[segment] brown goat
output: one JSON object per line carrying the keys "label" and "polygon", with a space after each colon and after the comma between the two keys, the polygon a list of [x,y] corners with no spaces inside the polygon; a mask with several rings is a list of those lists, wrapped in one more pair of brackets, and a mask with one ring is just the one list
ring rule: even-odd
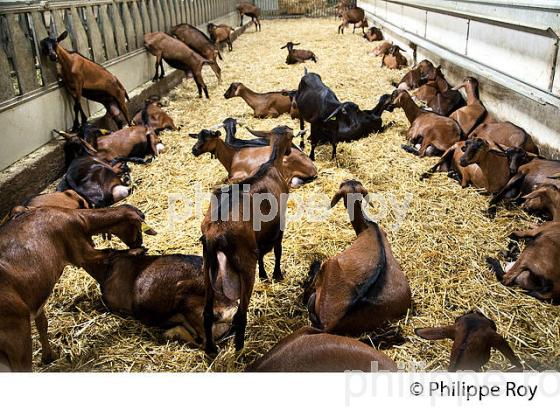
{"label": "brown goat", "polygon": [[383,371],[397,371],[397,364],[384,354],[355,339],[324,333],[319,330],[309,327],[304,327],[278,342],[274,347],[260,358],[247,367],[246,372],[333,372],[356,371],[370,372]]}
{"label": "brown goat", "polygon": [[342,198],[357,236],[351,246],[344,251],[330,258],[321,264],[317,261],[312,264],[309,274],[310,284],[305,291],[304,300],[307,304],[312,325],[329,333],[356,335],[378,329],[387,322],[405,316],[411,304],[411,294],[408,282],[393,254],[385,234],[377,224],[366,217],[362,209],[362,200],[367,199],[368,193],[360,182],[351,180],[343,182],[331,202],[332,209]]}
{"label": "brown goat", "polygon": [[157,133],[158,133],[164,130],[178,130],[173,120],[162,108],[159,97],[153,96],[144,100],[144,107],[134,116],[133,120],[136,125],[144,126],[152,129]]}
{"label": "brown goat", "polygon": [[252,19],[253,24],[255,24],[256,31],[261,31],[261,24],[259,19],[260,13],[260,9],[256,6],[251,3],[247,2],[241,2],[236,8],[240,17],[240,27],[244,26],[243,25],[243,16],[246,15]]}
{"label": "brown goat", "polygon": [[376,41],[380,41],[384,39],[382,32],[379,28],[375,27],[371,27],[364,35],[365,39],[371,42]]}
{"label": "brown goat", "polygon": [[399,52],[404,50],[397,45],[393,45],[387,50],[386,50],[382,57],[381,67],[386,67],[390,69],[400,69],[408,65],[407,59]]}
{"label": "brown goat", "polygon": [[428,82],[417,90],[416,97],[420,99],[424,98],[429,108],[436,113],[444,116],[448,116],[465,105],[465,101],[459,91],[452,88],[446,80],[441,70],[441,66],[428,68],[427,73],[421,75],[421,80]]}
{"label": "brown goat", "polygon": [[525,201],[523,205],[524,209],[531,212],[544,212],[551,216],[552,221],[560,222],[560,188],[551,184],[544,184],[539,186],[536,190],[523,197]]}
{"label": "brown goat", "polygon": [[207,30],[212,40],[215,44],[216,48],[219,50],[221,49],[221,45],[224,41],[228,46],[228,51],[233,51],[232,40],[231,35],[235,30],[231,27],[227,25],[223,24],[216,25],[210,22],[207,26]]}
{"label": "brown goat", "polygon": [[[144,45],[149,52],[156,57],[154,82],[164,77],[163,61],[176,69],[184,71],[187,77],[191,72],[198,89],[199,98],[202,98],[202,90],[207,98],[209,98],[207,87],[202,76],[202,69],[204,65],[209,65],[214,72],[219,82],[221,82],[221,76],[220,69],[215,61],[205,59],[181,41],[162,32],[153,32],[144,35]],[[158,77],[158,69],[162,70]]]}
{"label": "brown goat", "polygon": [[303,63],[310,60],[316,63],[318,59],[316,55],[312,51],[306,50],[302,50],[294,49],[294,46],[301,44],[297,43],[288,42],[287,44],[281,47],[281,49],[287,48],[288,52],[288,55],[286,59],[286,64],[290,65],[294,64]]}
{"label": "brown goat", "polygon": [[[100,254],[93,246],[92,236],[98,234],[111,234],[120,238],[127,246],[136,248],[142,246],[142,226],[144,222],[144,215],[131,205],[100,210],[87,209],[78,210],[55,207],[30,208],[11,219],[0,227],[0,368],[15,371],[30,371],[32,367],[32,344],[30,318],[34,320],[38,331],[42,349],[42,363],[48,363],[56,358],[49,345],[47,331],[48,324],[44,310],[44,305],[63,271],[64,267],[71,264],[80,267],[85,267]],[[145,233],[155,233],[149,230]]]}
{"label": "brown goat", "polygon": [[[217,131],[204,130],[197,134],[190,134],[191,137],[198,140],[192,149],[193,155],[197,157],[205,153],[210,153],[216,157],[228,172],[228,179],[231,181],[237,181],[248,177],[258,170],[260,166],[266,162],[271,155],[272,147],[259,144],[252,145],[249,140],[242,146],[236,146],[226,143],[220,139],[221,132]],[[310,182],[316,178],[318,173],[314,164],[307,155],[294,145],[288,154],[283,156],[283,166],[281,170],[287,183],[294,188],[298,187],[305,183]],[[268,138],[270,138],[273,132],[268,132]]]}
{"label": "brown goat", "polygon": [[526,246],[515,262],[510,264],[504,272],[499,262],[492,258],[487,258],[487,262],[499,281],[506,286],[512,286],[516,285],[527,291],[527,294],[542,301],[550,301],[556,304],[560,303],[560,222],[548,222],[537,227],[524,231],[516,231],[511,234],[511,239],[526,241]]}
{"label": "brown goat", "polygon": [[256,118],[266,118],[268,117],[275,118],[283,114],[291,113],[293,96],[292,98],[289,91],[285,91],[261,93],[257,93],[248,88],[242,83],[232,83],[224,95],[224,99],[230,99],[236,97],[242,98],[253,110],[253,116]]}
{"label": "brown goat", "polygon": [[517,371],[521,371],[522,367],[521,363],[505,339],[498,333],[494,322],[478,311],[474,311],[465,314],[456,319],[454,324],[442,327],[415,329],[415,333],[421,338],[429,340],[450,339],[454,341],[451,353],[449,368],[449,372],[463,371],[467,370],[474,371],[480,371],[482,367],[489,361],[492,348],[498,349],[511,363]]}
{"label": "brown goat", "polygon": [[521,148],[530,153],[538,155],[539,151],[531,136],[523,129],[510,122],[482,122],[469,136],[469,138],[481,138],[505,146]]}
{"label": "brown goat", "polygon": [[[421,86],[421,82],[422,78],[426,77],[431,70],[436,69],[430,61],[425,59],[421,61],[407,73],[403,77],[398,84],[395,84],[396,87],[403,90],[412,90],[417,88]],[[389,50],[391,44],[386,42],[377,47],[385,46],[381,53],[374,55],[381,55],[385,54],[385,50]]]}
{"label": "brown goat", "polygon": [[435,171],[446,171],[454,176],[461,184],[463,188],[472,185],[477,188],[483,189],[488,193],[496,193],[506,185],[511,175],[516,173],[519,166],[531,160],[521,148],[505,148],[481,139],[474,139],[465,141],[459,141],[446,151],[438,163],[422,176],[422,179],[429,177]]}
{"label": "brown goat", "polygon": [[531,157],[533,158],[530,162],[520,166],[517,173],[511,177],[507,184],[490,202],[491,208],[505,198],[510,199],[515,199],[529,194],[541,185],[546,184],[550,184],[560,188],[560,180],[557,178],[560,173],[560,161]]}
{"label": "brown goat", "polygon": [[342,12],[342,23],[338,26],[338,34],[344,34],[344,28],[349,26],[348,25],[353,23],[353,34],[355,31],[355,27],[362,28],[362,33],[365,34],[365,28],[368,27],[368,21],[366,17],[363,9],[359,7],[354,7],[346,10]]}
{"label": "brown goat", "polygon": [[247,321],[247,312],[255,280],[255,270],[258,261],[260,279],[266,279],[267,275],[264,265],[264,256],[274,248],[275,262],[273,276],[274,280],[281,280],[283,276],[280,265],[282,250],[282,243],[287,197],[289,189],[281,172],[284,153],[289,150],[292,144],[293,134],[289,127],[278,127],[274,130],[273,147],[269,160],[264,164],[250,177],[235,184],[214,191],[214,197],[202,223],[202,236],[206,293],[206,302],[204,310],[204,323],[206,339],[205,348],[206,353],[211,355],[216,353],[217,349],[212,336],[212,325],[214,321],[214,301],[216,293],[221,293],[231,300],[241,299],[238,310],[233,319],[232,327],[236,350],[243,348]]}
{"label": "brown goat", "polygon": [[379,56],[383,55],[389,50],[392,45],[392,44],[386,41],[384,41],[373,49],[372,52],[374,56]]}
{"label": "brown goat", "polygon": [[[205,295],[204,278],[202,270],[202,257],[191,255],[168,255],[154,256],[146,255],[146,250],[142,248],[127,250],[104,249],[99,251],[97,259],[87,264],[86,270],[100,285],[103,301],[109,310],[122,316],[134,317],[146,325],[166,328],[165,336],[172,339],[178,339],[189,344],[201,346],[204,342],[204,331],[202,318]],[[232,318],[237,308],[236,303],[218,294],[214,310],[215,322],[213,328],[213,337],[219,339],[229,330]]]}
{"label": "brown goat", "polygon": [[449,116],[458,123],[467,138],[478,126],[484,122],[491,122],[493,120],[482,103],[479,98],[478,85],[478,81],[472,77],[468,77],[464,79],[463,83],[453,88],[454,90],[458,90],[464,87],[467,97],[467,105],[456,110]]}
{"label": "brown goat", "polygon": [[339,18],[342,18],[344,12],[348,10],[350,7],[350,1],[348,0],[340,0],[335,4],[334,8],[335,16],[335,20]]}
{"label": "brown goat", "polygon": [[190,24],[182,23],[184,24],[179,24],[171,28],[170,33],[171,35],[176,37],[203,57],[208,60],[217,61],[218,58],[222,59],[222,57],[219,49],[207,35],[197,28]]}
{"label": "brown goat", "polygon": [[131,125],[130,117],[125,100],[129,100],[128,94],[120,81],[102,66],[76,52],[70,52],[59,44],[67,37],[68,33],[65,31],[57,38],[51,35],[41,41],[43,54],[48,55],[51,60],[60,63],[62,79],[64,86],[74,100],[74,114],[73,131],[77,131],[80,125],[78,117],[80,113],[82,125],[88,121],[81,105],[81,97],[100,103],[106,108],[107,114],[111,115],[120,129],[124,124],[119,118],[122,113],[127,124]]}
{"label": "brown goat", "polygon": [[392,111],[395,107],[399,107],[403,109],[411,125],[407,133],[407,140],[417,148],[404,148],[409,151],[423,157],[427,155],[439,155],[444,152],[461,139],[461,129],[455,121],[449,118],[428,111],[422,110],[416,105],[407,91],[396,89],[391,96],[391,102],[387,108],[388,111]]}

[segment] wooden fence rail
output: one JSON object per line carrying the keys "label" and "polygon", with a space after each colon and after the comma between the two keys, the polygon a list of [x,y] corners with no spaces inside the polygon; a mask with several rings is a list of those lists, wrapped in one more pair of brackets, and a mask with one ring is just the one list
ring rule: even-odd
{"label": "wooden fence rail", "polygon": [[43,1],[30,5],[0,5],[0,108],[20,99],[28,95],[48,88],[57,81],[55,65],[41,54],[40,42],[53,29],[58,35],[67,29],[69,35],[62,43],[64,47],[78,52],[100,64],[105,64],[142,48],[144,33],[156,31],[168,31],[174,25],[186,22],[196,26],[234,11],[238,1],[234,0],[79,0],[75,1]]}

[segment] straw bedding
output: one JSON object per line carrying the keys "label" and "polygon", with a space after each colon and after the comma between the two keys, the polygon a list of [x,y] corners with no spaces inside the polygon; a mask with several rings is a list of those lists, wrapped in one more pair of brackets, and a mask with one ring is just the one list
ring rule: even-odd
{"label": "straw bedding", "polygon": [[[513,230],[527,227],[536,221],[518,209],[501,210],[492,222],[483,213],[489,199],[471,188],[464,189],[441,173],[423,182],[418,177],[435,163],[435,158],[420,160],[400,150],[408,124],[401,110],[383,114],[384,122],[395,122],[387,131],[356,142],[339,144],[339,168],[330,159],[331,147],[319,147],[317,158],[319,179],[297,190],[296,194],[311,201],[320,194],[333,195],[341,181],[348,178],[359,179],[370,192],[410,204],[402,223],[396,227],[398,212],[390,211],[380,220],[413,290],[413,305],[407,317],[391,325],[405,336],[406,343],[384,350],[390,357],[409,366],[415,362],[425,363],[428,370],[442,370],[447,367],[451,341],[426,341],[414,336],[413,328],[447,324],[466,311],[477,308],[496,322],[499,332],[507,338],[528,369],[560,369],[560,331],[558,309],[500,285],[486,267],[484,261],[486,255],[495,255],[507,245],[507,236]],[[169,194],[180,194],[189,199],[194,198],[196,182],[201,184],[203,193],[223,182],[226,174],[219,162],[207,155],[195,159],[190,151],[194,141],[187,134],[213,125],[230,116],[243,120],[256,129],[269,129],[281,123],[297,128],[297,123],[286,116],[273,120],[258,120],[251,117],[252,110],[239,98],[225,100],[222,96],[231,82],[240,81],[256,91],[269,91],[297,87],[304,66],[285,66],[286,52],[279,48],[288,41],[301,42],[300,48],[313,50],[319,57],[319,63],[306,66],[320,75],[342,100],[352,100],[364,108],[372,108],[381,94],[391,91],[390,81],[399,79],[405,71],[392,71],[380,68],[380,60],[368,54],[375,44],[367,43],[357,34],[337,35],[334,19],[268,21],[264,22],[262,33],[249,32],[241,36],[223,62],[224,82],[219,86],[210,70],[205,68],[204,77],[209,85],[211,100],[198,100],[193,80],[186,81],[171,94],[168,110],[183,129],[162,135],[167,151],[149,166],[133,166],[134,192],[127,201],[146,212],[148,222],[159,232],[158,236],[145,238],[151,254],[177,253],[200,254],[200,217],[194,216],[174,225],[169,223]],[[307,314],[301,303],[301,285],[313,260],[326,258],[345,249],[355,236],[343,206],[338,205],[323,222],[312,222],[306,217],[289,223],[284,238],[284,253],[282,265],[287,277],[280,283],[257,283],[250,305],[245,349],[239,354],[235,353],[230,340],[222,344],[219,356],[213,362],[206,359],[202,351],[163,339],[161,330],[143,326],[134,320],[121,318],[108,312],[101,301],[97,284],[81,269],[67,268],[46,307],[50,327],[48,336],[61,357],[49,366],[40,367],[38,340],[34,337],[34,365],[44,371],[239,371],[270,348],[280,339],[307,323]],[[495,351],[486,369],[507,370],[509,364]],[[266,259],[268,271],[272,272],[272,258],[270,254]],[[98,240],[98,246],[119,245]],[[247,131],[240,129],[237,136],[246,137]]]}

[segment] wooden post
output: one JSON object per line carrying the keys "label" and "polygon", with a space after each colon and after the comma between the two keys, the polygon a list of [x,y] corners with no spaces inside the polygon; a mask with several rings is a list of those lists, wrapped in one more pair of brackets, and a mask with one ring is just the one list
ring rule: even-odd
{"label": "wooden post", "polygon": [[150,31],[145,29],[140,12],[138,6],[138,2],[135,0],[131,2],[132,19],[135,30],[136,36],[136,48],[139,48],[143,46],[143,37],[144,33]]}
{"label": "wooden post", "polygon": [[140,47],[137,43],[137,39],[134,27],[132,16],[129,8],[134,2],[129,3],[124,1],[121,4],[122,12],[122,16],[124,24],[127,44],[129,52],[135,50]]}
{"label": "wooden post", "polygon": [[[63,32],[67,30],[64,20],[64,14],[65,12],[62,8],[57,10],[52,10],[51,15],[53,16],[56,34],[58,36],[62,34]],[[72,33],[69,32],[67,38],[62,41],[60,45],[68,50],[72,50]]]}
{"label": "wooden post", "polygon": [[142,23],[144,31],[142,34],[143,39],[143,35],[150,32],[157,31],[157,30],[153,28],[151,24],[151,20],[149,15],[148,0],[140,0],[140,4],[139,6],[141,13]]}
{"label": "wooden post", "polygon": [[167,29],[163,11],[162,9],[161,2],[163,0],[153,0],[155,1],[155,5],[157,16],[159,31],[165,32]]}
{"label": "wooden post", "polygon": [[150,19],[151,25],[151,31],[154,32],[160,31],[163,28],[159,26],[157,17],[156,10],[154,3],[154,2],[158,0],[145,0],[148,1],[148,15]]}
{"label": "wooden post", "polygon": [[71,15],[71,21],[72,31],[75,39],[76,45],[76,50],[87,58],[91,58],[91,54],[90,51],[86,32],[83,26],[81,18],[76,7],[72,7],[70,15]]}
{"label": "wooden post", "polygon": [[86,20],[88,28],[88,32],[93,55],[93,60],[98,63],[102,63],[107,60],[103,44],[103,40],[100,32],[98,23],[93,10],[93,6],[89,6],[85,8]]}
{"label": "wooden post", "polygon": [[115,35],[117,51],[120,56],[127,53],[125,32],[124,31],[124,27],[120,12],[118,3],[114,2],[108,6],[111,13],[112,19]]}
{"label": "wooden post", "polygon": [[10,74],[12,70],[10,66],[7,54],[4,47],[8,44],[3,41],[0,45],[0,101],[4,101],[10,99],[16,95],[16,90],[14,86],[14,82]]}
{"label": "wooden post", "polygon": [[35,60],[31,44],[24,31],[21,24],[27,22],[19,20],[27,18],[26,14],[14,14],[6,15],[12,47],[14,65],[20,87],[21,95],[39,88],[37,77],[37,70],[35,64]]}
{"label": "wooden post", "polygon": [[[56,64],[50,61],[50,59],[42,53],[39,48],[39,58],[40,62],[43,81],[43,85],[48,85],[53,83],[57,81]],[[45,26],[42,12],[38,11],[34,11],[32,14],[32,19],[35,37],[40,49],[40,41],[49,36]],[[0,66],[0,71],[4,70]],[[7,73],[10,71],[6,71],[6,75]]]}
{"label": "wooden post", "polygon": [[113,32],[112,23],[109,17],[107,4],[101,4],[99,10],[99,14],[101,23],[102,33],[105,45],[108,60],[110,60],[117,57],[117,51],[115,45],[114,33]]}

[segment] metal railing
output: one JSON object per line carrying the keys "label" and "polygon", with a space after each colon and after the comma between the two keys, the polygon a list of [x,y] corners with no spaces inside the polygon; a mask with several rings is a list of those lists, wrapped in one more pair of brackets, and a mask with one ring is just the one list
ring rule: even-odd
{"label": "metal railing", "polygon": [[[338,0],[255,0],[254,2],[261,10],[262,18],[284,18],[307,17],[324,17],[333,16],[335,6],[338,2]],[[354,0],[349,3],[355,5],[356,1]]]}
{"label": "metal railing", "polygon": [[[52,88],[57,81],[56,66],[41,54],[40,42],[52,30],[59,34],[66,30],[70,34],[61,44],[68,49],[74,50],[98,63],[105,65],[143,48],[143,37],[145,33],[156,31],[167,31],[173,26],[179,23],[187,22],[196,26],[234,11],[238,2],[234,0],[78,0],[74,1],[42,1],[29,5],[13,4],[0,6],[0,110],[10,105],[44,90]],[[54,27],[50,27],[52,21]]]}

